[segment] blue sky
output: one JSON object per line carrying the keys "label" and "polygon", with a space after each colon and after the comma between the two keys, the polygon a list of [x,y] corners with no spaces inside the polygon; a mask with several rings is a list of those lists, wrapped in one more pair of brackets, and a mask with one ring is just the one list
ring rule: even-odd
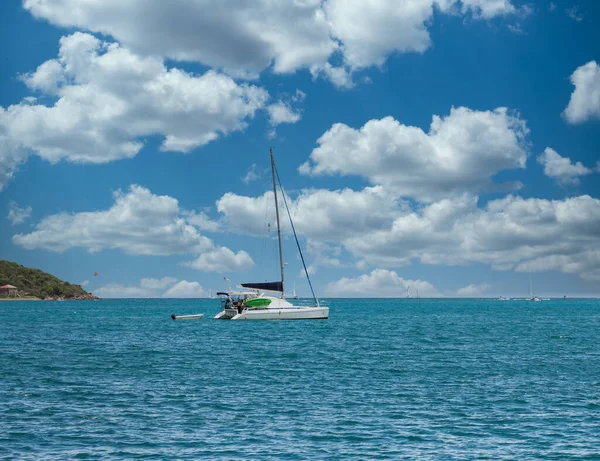
{"label": "blue sky", "polygon": [[[241,7],[236,1],[119,2],[79,3],[74,0],[4,1],[0,7],[0,258],[43,269],[102,296],[202,296],[225,287],[224,276],[235,283],[277,278],[277,259],[270,185],[268,148],[272,145],[317,291],[321,296],[405,296],[407,289],[425,296],[526,296],[531,272],[535,292],[543,296],[600,296],[600,3],[593,1],[444,0],[378,1],[337,0],[293,2],[258,1]],[[288,228],[284,226],[287,288],[305,296],[309,291]]]}

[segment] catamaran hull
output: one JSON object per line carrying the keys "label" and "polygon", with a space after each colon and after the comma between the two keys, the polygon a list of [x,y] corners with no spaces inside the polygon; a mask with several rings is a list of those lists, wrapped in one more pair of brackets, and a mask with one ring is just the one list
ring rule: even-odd
{"label": "catamaran hull", "polygon": [[231,320],[323,320],[328,319],[329,313],[329,307],[307,307],[305,308],[293,308],[271,309],[248,309],[239,314],[235,315]]}
{"label": "catamaran hull", "polygon": [[217,314],[214,318],[215,319],[231,320],[234,316],[238,315],[238,313],[237,309],[225,309]]}

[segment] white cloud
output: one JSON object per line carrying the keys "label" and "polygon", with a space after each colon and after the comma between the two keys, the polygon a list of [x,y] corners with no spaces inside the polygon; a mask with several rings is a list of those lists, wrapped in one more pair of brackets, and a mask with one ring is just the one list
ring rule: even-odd
{"label": "white cloud", "polygon": [[[173,0],[167,5],[160,2],[106,0],[100,3],[74,0],[24,0],[24,7],[35,16],[64,27],[75,27],[109,35],[140,55],[164,57],[182,61],[198,61],[214,69],[221,69],[237,77],[253,78],[269,67],[276,73],[289,73],[304,68],[310,69],[315,76],[320,70],[338,86],[351,86],[350,71],[374,65],[382,65],[390,54],[397,52],[424,52],[432,45],[427,26],[432,22],[434,7],[447,14],[469,14],[477,20],[520,13],[510,0],[387,0],[367,3],[361,0],[304,0],[276,2],[265,0],[241,3],[233,0],[225,0],[215,3],[208,0]],[[333,67],[330,62],[338,53],[342,54],[344,65]],[[46,72],[51,74],[53,70],[50,65]]]}
{"label": "white cloud", "polygon": [[[387,267],[398,267],[416,259],[426,264],[447,265],[461,265],[475,262],[487,264],[498,270],[523,269],[535,266],[535,270],[558,270],[568,273],[578,273],[582,278],[591,279],[600,276],[600,259],[593,255],[600,254],[600,200],[586,195],[559,200],[528,199],[512,196],[497,200],[490,201],[484,209],[477,208],[477,198],[465,195],[460,199],[445,199],[395,219],[391,227],[344,240],[344,247],[354,255],[369,264]],[[549,257],[553,261],[552,265],[546,263]]]}
{"label": "white cloud", "polygon": [[299,111],[292,109],[289,105],[282,101],[279,101],[271,105],[266,108],[269,114],[269,121],[272,126],[277,126],[284,123],[292,124],[296,123],[301,119],[301,115]]}
{"label": "white cloud", "polygon": [[580,162],[572,163],[570,158],[564,157],[548,146],[542,154],[537,157],[537,161],[544,166],[544,174],[556,180],[560,185],[575,185],[579,184],[579,176],[587,175],[592,173],[591,169],[586,167]]}
{"label": "white cloud", "polygon": [[89,280],[86,280],[82,282],[79,285],[82,287],[84,287],[89,284]]}
{"label": "white cloud", "polygon": [[160,279],[150,278],[142,278],[140,281],[140,287],[142,288],[155,290],[158,289],[162,289],[172,285],[177,282],[177,279],[170,277],[164,277]]}
{"label": "white cloud", "polygon": [[263,175],[264,172],[257,170],[257,166],[256,164],[252,164],[250,168],[247,170],[246,174],[242,179],[242,180],[245,184],[249,184],[249,183],[257,180],[262,178],[264,174]]}
{"label": "white cloud", "polygon": [[110,35],[137,53],[147,55],[158,55],[182,61],[197,61],[216,69],[223,69],[237,76],[255,76],[273,63],[274,72],[287,73],[317,63],[325,62],[338,45],[330,36],[329,27],[318,0],[305,0],[290,2],[275,2],[263,0],[242,3],[232,0],[214,2],[206,0],[172,0],[168,4],[161,2],[105,0],[100,3],[75,0],[25,0],[24,5],[33,15],[64,27],[77,27]]}
{"label": "white cloud", "polygon": [[497,16],[504,16],[518,13],[519,12],[523,13],[523,7],[520,11],[508,0],[461,0],[461,9],[464,14],[470,10],[475,17],[485,19],[491,19]]}
{"label": "white cloud", "polygon": [[58,98],[52,106],[33,104],[29,101],[0,109],[0,188],[7,183],[18,164],[25,160],[29,151],[53,163],[62,160],[84,163],[102,163],[135,156],[143,146],[145,136],[159,135],[164,137],[161,150],[187,152],[233,131],[245,129],[248,120],[253,118],[257,110],[263,110],[270,96],[264,89],[248,84],[239,85],[227,76],[210,71],[198,76],[174,68],[168,69],[159,57],[141,57],[115,43],[105,43],[88,34],[77,32],[60,39],[59,57],[42,64],[34,73],[24,76],[23,80],[32,90],[44,92]]}
{"label": "white cloud", "polygon": [[184,263],[187,266],[201,271],[222,273],[236,271],[244,271],[250,269],[254,263],[252,259],[247,252],[241,250],[236,253],[225,247],[219,247],[202,253],[196,260]]}
{"label": "white cloud", "polygon": [[418,280],[406,280],[399,276],[396,272],[383,269],[375,269],[369,274],[364,274],[354,278],[350,278],[344,277],[327,285],[326,290],[327,296],[354,297],[395,297],[402,298],[406,296],[407,289],[414,293],[418,290],[420,297],[440,297],[439,293],[429,282]]}
{"label": "white cloud", "polygon": [[414,1],[406,2],[400,8],[396,1],[365,2],[360,0],[330,0],[324,3],[327,17],[330,22],[333,34],[341,40],[345,63],[351,68],[355,69],[368,67],[372,65],[381,66],[389,54],[395,51],[402,52],[423,52],[430,47],[431,41],[425,24],[433,15],[433,1]]}
{"label": "white cloud", "polygon": [[[359,175],[367,178],[374,184],[384,185],[400,195],[412,197],[422,201],[429,201],[466,191],[477,191],[493,187],[490,177],[499,171],[506,169],[524,168],[527,156],[526,136],[528,132],[525,121],[503,108],[492,111],[476,111],[462,107],[451,109],[450,115],[443,118],[435,115],[428,134],[419,128],[403,125],[391,117],[370,121],[357,130],[340,123],[335,124],[317,140],[319,145],[310,155],[310,161],[300,166],[300,172],[307,174],[326,174]],[[505,186],[515,188],[514,183]]]}
{"label": "white cloud", "polygon": [[[254,262],[244,250],[235,254],[229,248],[216,246],[211,239],[201,235],[198,231],[187,219],[195,221],[202,215],[191,214],[180,209],[177,200],[169,196],[156,196],[147,189],[137,185],[132,185],[127,193],[120,191],[114,192],[115,202],[111,208],[105,211],[85,212],[71,214],[62,213],[44,218],[31,233],[13,235],[13,243],[28,249],[44,249],[54,251],[61,251],[77,247],[86,249],[91,252],[96,252],[106,249],[118,249],[133,255],[152,255],[195,254],[200,256],[189,266],[206,271],[243,270],[251,266]],[[148,283],[168,283],[165,279],[161,282],[149,278]],[[144,278],[140,290],[146,287]]]}
{"label": "white cloud", "polygon": [[221,230],[219,222],[215,221],[209,217],[206,213],[202,212],[197,212],[193,211],[191,212],[186,212],[182,213],[188,223],[194,226],[200,230],[211,232],[217,232]]}
{"label": "white cloud", "polygon": [[126,286],[115,283],[111,283],[99,288],[94,291],[94,295],[104,298],[143,298],[156,297],[156,291],[147,288],[143,288],[139,286]]}
{"label": "white cloud", "polygon": [[296,90],[295,94],[291,98],[293,102],[303,102],[306,98],[306,93],[305,93],[299,89],[296,89]]}
{"label": "white cloud", "polygon": [[21,224],[31,216],[32,211],[32,207],[28,206],[23,208],[19,207],[16,202],[12,201],[9,204],[9,212],[7,216],[11,223],[11,225],[16,225]]}
{"label": "white cloud", "polygon": [[[320,240],[329,239],[334,240],[374,230],[390,224],[402,209],[408,210],[407,205],[397,199],[381,187],[368,187],[359,192],[348,189],[332,191],[322,189],[314,190],[304,190],[294,199],[286,196],[294,224],[298,233],[303,236]],[[239,233],[262,236],[268,231],[268,224],[271,223],[271,231],[275,232],[275,217],[273,192],[269,191],[259,197],[247,197],[229,193],[224,194],[217,202],[217,209],[223,216],[225,227]],[[290,231],[288,218],[284,212],[281,222],[283,232]],[[280,210],[285,210],[283,200],[279,196]]]}
{"label": "white cloud", "polygon": [[482,283],[480,284],[471,284],[465,287],[461,288],[457,290],[457,295],[461,296],[470,297],[475,297],[480,296],[492,287],[487,283]]}
{"label": "white cloud", "polygon": [[141,278],[139,285],[124,285],[112,283],[99,288],[94,291],[95,295],[105,298],[152,298],[156,297],[171,298],[198,298],[207,296],[206,292],[198,282],[189,282],[185,280],[178,281],[172,277],[164,277],[161,279]]}
{"label": "white cloud", "polygon": [[566,8],[565,11],[568,17],[578,22],[580,22],[584,19],[577,5],[574,6],[570,8]]}
{"label": "white cloud", "polygon": [[207,293],[203,288],[198,282],[189,282],[185,280],[182,280],[167,290],[162,296],[164,298],[196,298],[207,297]]}
{"label": "white cloud", "polygon": [[314,79],[322,75],[338,88],[348,89],[353,87],[354,83],[352,77],[352,72],[343,66],[333,66],[329,63],[325,63],[324,65],[311,67],[310,72]]}
{"label": "white cloud", "polygon": [[147,189],[137,185],[132,185],[127,193],[120,191],[114,193],[115,202],[111,208],[105,211],[85,212],[70,214],[65,212],[44,218],[36,227],[34,231],[28,234],[18,234],[13,237],[13,243],[28,249],[40,248],[55,251],[61,251],[76,247],[84,248],[91,252],[96,252],[106,249],[120,249],[129,254],[146,255],[164,255],[199,252],[213,247],[212,242],[206,237],[200,235],[196,228],[188,224],[180,216],[178,201],[170,196],[156,196]]}
{"label": "white cloud", "polygon": [[600,67],[595,61],[591,61],[586,64],[578,67],[570,77],[571,82],[576,87],[571,96],[568,105],[563,114],[568,123],[574,124],[581,123],[596,118],[600,118]]}

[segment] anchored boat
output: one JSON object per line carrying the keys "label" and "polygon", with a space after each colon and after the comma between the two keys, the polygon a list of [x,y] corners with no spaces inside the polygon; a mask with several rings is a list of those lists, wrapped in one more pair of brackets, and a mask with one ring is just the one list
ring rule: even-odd
{"label": "anchored boat", "polygon": [[281,238],[279,210],[277,196],[277,182],[283,191],[275,165],[272,149],[270,149],[270,155],[274,194],[281,280],[273,282],[253,283],[244,283],[240,285],[247,291],[230,291],[217,293],[222,301],[223,311],[216,315],[214,319],[247,320],[307,320],[328,319],[329,313],[329,307],[321,306],[314,292],[297,236],[285,195],[281,193],[306,275],[314,300],[314,305],[298,306],[286,301],[284,291],[284,269]]}
{"label": "anchored boat", "polygon": [[173,314],[171,316],[172,320],[200,320],[203,316],[203,314],[180,315],[179,315]]}

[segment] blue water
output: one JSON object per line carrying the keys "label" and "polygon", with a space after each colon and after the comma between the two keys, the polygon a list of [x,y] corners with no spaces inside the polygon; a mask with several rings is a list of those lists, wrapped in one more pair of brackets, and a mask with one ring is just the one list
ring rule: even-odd
{"label": "blue water", "polygon": [[[329,300],[330,320],[307,322],[230,322],[211,319],[219,310],[216,300],[112,300],[93,302],[36,302],[0,303],[0,459],[312,459],[600,459],[600,300],[560,300],[543,302],[476,300],[401,300]],[[205,313],[204,319],[194,322],[172,322],[169,317],[171,313]]]}

